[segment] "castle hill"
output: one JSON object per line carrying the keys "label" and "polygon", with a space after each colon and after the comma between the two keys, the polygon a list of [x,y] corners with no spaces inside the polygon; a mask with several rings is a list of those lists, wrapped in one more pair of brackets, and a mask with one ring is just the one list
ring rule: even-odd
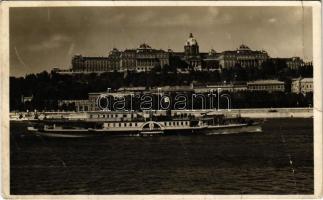
{"label": "castle hill", "polygon": [[142,96],[148,94],[156,96],[158,92],[169,95],[171,102],[175,102],[175,97],[179,94],[183,95],[198,108],[202,108],[202,102],[197,98],[192,98],[192,94],[202,94],[206,96],[211,92],[222,94],[227,94],[230,98],[230,106],[227,99],[223,98],[215,102],[215,107],[248,108],[295,107],[313,107],[313,66],[311,61],[304,61],[301,57],[273,58],[264,50],[255,50],[242,43],[237,49],[220,52],[212,49],[208,52],[200,52],[198,41],[191,32],[188,37],[183,43],[183,52],[176,52],[171,49],[164,50],[156,49],[145,43],[140,44],[137,48],[121,50],[113,48],[107,56],[97,57],[89,57],[85,55],[76,55],[71,58],[71,65],[69,69],[54,67],[51,72],[44,71],[37,74],[28,74],[24,77],[10,77],[10,98],[12,111],[41,110],[50,110],[91,111],[100,110],[98,103],[99,96],[110,95],[115,99],[124,98],[125,103],[134,95]]}

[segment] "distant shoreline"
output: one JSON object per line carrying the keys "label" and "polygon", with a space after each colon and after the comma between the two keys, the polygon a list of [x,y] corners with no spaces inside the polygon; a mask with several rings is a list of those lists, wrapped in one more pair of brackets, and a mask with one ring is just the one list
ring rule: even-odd
{"label": "distant shoreline", "polygon": [[[200,110],[174,110],[171,112],[182,113],[220,113],[237,115],[241,115],[241,117],[253,118],[257,119],[258,118],[312,118],[313,116],[313,108],[250,108],[246,109],[233,109],[227,110],[229,109],[212,110],[208,109]],[[49,112],[38,112],[43,114],[56,116],[60,115],[63,117],[73,113],[75,114],[76,112],[65,111],[55,112],[47,111]],[[22,114],[26,116],[27,112],[10,112],[10,120],[14,119],[13,115],[14,116],[16,116]],[[130,112],[128,111],[111,111],[114,112]],[[102,111],[88,111],[91,112],[104,112]],[[30,115],[34,112],[29,112]],[[163,112],[165,112],[165,110],[160,110]],[[155,111],[155,112],[159,112],[160,111]]]}
{"label": "distant shoreline", "polygon": [[264,109],[237,109],[230,111],[233,112],[240,113],[241,117],[256,118],[312,118],[313,116],[313,108],[268,108]]}
{"label": "distant shoreline", "polygon": [[190,112],[212,112],[219,113],[219,112],[223,113],[240,114],[242,118],[243,117],[250,118],[256,118],[254,119],[261,118],[312,118],[313,116],[313,108],[249,108],[245,109],[232,109],[228,110],[226,109],[222,109],[214,111],[208,110],[193,110]]}

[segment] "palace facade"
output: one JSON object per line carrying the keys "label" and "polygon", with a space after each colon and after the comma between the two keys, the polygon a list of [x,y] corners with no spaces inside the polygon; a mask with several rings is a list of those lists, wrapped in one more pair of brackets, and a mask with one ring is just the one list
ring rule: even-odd
{"label": "palace facade", "polygon": [[224,68],[231,68],[237,66],[235,65],[239,65],[244,68],[253,67],[260,67],[262,63],[268,59],[269,57],[266,51],[262,50],[263,51],[255,51],[251,50],[247,45],[242,44],[239,48],[233,51],[226,51],[222,52],[219,56],[219,62],[221,67]]}
{"label": "palace facade", "polygon": [[140,45],[137,49],[128,49],[121,51],[115,48],[111,51],[107,57],[84,57],[81,55],[77,55],[72,58],[72,72],[95,72],[128,71],[139,71],[137,72],[145,71],[149,71],[155,67],[164,67],[165,65],[169,65],[169,53],[162,50],[152,49],[149,45],[144,43]]}
{"label": "palace facade", "polygon": [[[199,51],[199,45],[196,39],[191,32],[184,45],[184,52],[174,52],[169,49],[167,51],[160,49],[155,49],[145,43],[141,44],[138,48],[130,49],[126,49],[123,51],[113,48],[106,57],[88,57],[80,55],[75,55],[72,59],[72,67],[70,72],[75,73],[111,72],[116,71],[120,72],[127,71],[132,71],[141,72],[150,71],[154,68],[162,69],[163,67],[168,66],[178,69],[186,70],[209,71],[221,70],[238,66],[245,68],[259,68],[263,62],[269,59],[275,59],[270,57],[266,51],[251,50],[249,47],[243,44],[235,50],[217,52],[212,49],[207,53]],[[288,67],[292,69],[296,69],[304,65],[304,61],[296,56],[292,58],[285,58]]]}

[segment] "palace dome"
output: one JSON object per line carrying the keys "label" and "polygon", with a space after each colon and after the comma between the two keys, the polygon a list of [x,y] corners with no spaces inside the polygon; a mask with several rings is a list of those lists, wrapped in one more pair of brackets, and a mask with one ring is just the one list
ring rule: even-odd
{"label": "palace dome", "polygon": [[188,39],[187,40],[185,45],[190,46],[197,45],[197,40],[194,38],[192,33],[190,33],[190,35]]}

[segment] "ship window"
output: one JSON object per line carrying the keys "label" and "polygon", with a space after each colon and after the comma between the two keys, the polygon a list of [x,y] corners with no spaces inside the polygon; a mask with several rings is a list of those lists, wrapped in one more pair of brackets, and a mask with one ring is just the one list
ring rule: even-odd
{"label": "ship window", "polygon": [[130,123],[130,127],[132,127],[132,125],[134,124]]}
{"label": "ship window", "polygon": [[105,115],[103,115],[103,118],[105,118]]}

